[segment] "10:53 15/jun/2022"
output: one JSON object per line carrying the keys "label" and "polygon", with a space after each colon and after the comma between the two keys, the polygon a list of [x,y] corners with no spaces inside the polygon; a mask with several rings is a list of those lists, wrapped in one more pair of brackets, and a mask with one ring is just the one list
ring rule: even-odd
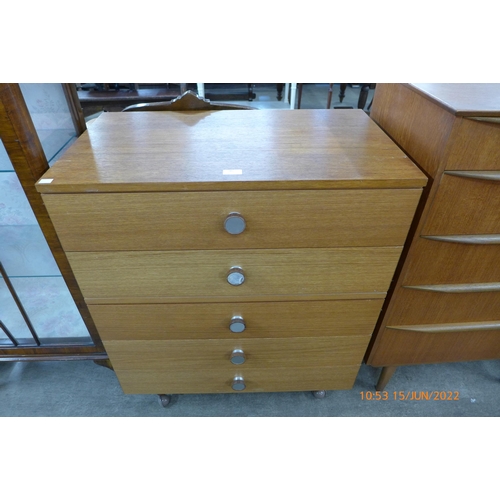
{"label": "10:53 15/jun/2022", "polygon": [[460,397],[459,391],[393,391],[392,393],[387,391],[360,391],[361,400],[366,401],[386,401],[390,400],[401,401],[458,401]]}

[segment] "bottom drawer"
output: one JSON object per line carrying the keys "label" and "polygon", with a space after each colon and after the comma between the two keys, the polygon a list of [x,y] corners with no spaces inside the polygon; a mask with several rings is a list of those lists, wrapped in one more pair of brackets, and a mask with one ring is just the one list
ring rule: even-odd
{"label": "bottom drawer", "polygon": [[[146,367],[134,370],[124,369],[116,370],[123,391],[128,394],[179,394],[204,393],[261,392],[310,391],[325,390],[348,390],[353,387],[360,365],[352,366],[339,366],[312,368],[272,368],[230,367],[215,369],[208,369],[170,370],[166,367],[161,370],[151,370]],[[231,387],[235,377],[241,377],[246,385],[244,390],[236,391]]]}
{"label": "bottom drawer", "polygon": [[[350,336],[346,337],[325,337],[278,339],[201,340],[105,341],[104,345],[125,393],[196,393],[233,392],[232,384],[234,377],[241,376],[245,379],[246,391],[287,391],[349,389],[353,384],[361,361],[371,336]],[[231,358],[235,350],[240,350],[236,357]]]}

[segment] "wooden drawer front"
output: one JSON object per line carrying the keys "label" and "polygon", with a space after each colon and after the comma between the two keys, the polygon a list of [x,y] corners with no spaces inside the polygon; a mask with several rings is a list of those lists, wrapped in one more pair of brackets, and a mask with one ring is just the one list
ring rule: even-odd
{"label": "wooden drawer front", "polygon": [[[422,231],[424,235],[500,234],[500,168],[497,172],[493,172],[487,175],[497,174],[497,180],[482,179],[444,174],[429,216]],[[478,172],[462,172],[466,174],[478,175]],[[500,141],[498,147],[500,150]]]}
{"label": "wooden drawer front", "polygon": [[449,170],[500,170],[500,123],[494,123],[465,118],[460,121],[459,126],[454,129],[452,137],[453,142],[453,146],[447,159],[445,168]]}
{"label": "wooden drawer front", "polygon": [[[247,387],[245,392],[260,391],[319,390],[350,389],[353,384],[370,336],[355,337],[276,339],[242,339],[238,342],[225,340],[183,341],[105,341],[105,346],[124,391],[131,393],[163,393],[233,392],[231,382],[235,376],[243,376]],[[237,348],[244,350],[246,360],[243,364],[235,365],[230,362],[231,351]]]}
{"label": "wooden drawer front", "polygon": [[[382,247],[378,248],[362,247],[355,248],[227,251],[143,252],[69,252],[67,256],[85,297],[95,299],[135,297],[138,301],[161,297],[182,297],[201,298],[215,296],[231,298],[249,296],[295,295],[324,294],[358,292],[386,292],[401,251],[401,247]],[[239,286],[233,286],[227,283],[227,272],[234,266],[240,266],[245,274],[245,282]]]}
{"label": "wooden drawer front", "polygon": [[449,332],[432,333],[403,331],[386,328],[382,331],[376,348],[370,361],[370,365],[377,366],[403,365],[410,364],[427,363],[454,362],[493,359],[500,358],[500,330]]}
{"label": "wooden drawer front", "polygon": [[[421,191],[420,189],[277,191],[255,192],[159,193],[131,193],[44,195],[44,200],[65,251],[140,250],[215,249],[356,246],[390,246],[404,243]],[[224,228],[224,220],[232,212],[240,213],[245,218],[246,228],[240,235],[230,235]]]}
{"label": "wooden drawer front", "polygon": [[[279,339],[270,338],[266,339],[204,340],[164,340],[144,341],[117,340],[103,342],[114,368],[119,369],[135,369],[162,370],[166,368],[173,370],[204,370],[231,367],[281,368],[288,367],[312,367],[360,364],[371,336],[351,336],[349,337],[322,337]],[[246,360],[242,365],[233,365],[230,360],[233,349],[241,349],[245,352]]]}
{"label": "wooden drawer front", "polygon": [[235,376],[243,376],[247,388],[243,392],[262,392],[336,390],[348,390],[353,387],[360,365],[351,366],[307,367],[281,368],[253,368],[247,367],[239,369],[231,367],[215,369],[195,369],[171,370],[167,365],[157,370],[151,370],[146,367],[135,369],[117,369],[116,372],[123,391],[129,394],[152,394],[227,393],[238,392],[233,390],[231,384]]}
{"label": "wooden drawer front", "polygon": [[463,244],[429,240],[419,237],[415,242],[407,258],[408,266],[403,279],[403,285],[458,284],[485,283],[500,283],[500,268],[498,264],[500,255],[500,244]]}
{"label": "wooden drawer front", "polygon": [[486,288],[478,285],[469,285],[462,287],[457,287],[442,285],[431,285],[431,289],[438,291],[431,291],[423,289],[410,289],[402,287],[392,297],[392,307],[387,311],[386,321],[388,325],[440,324],[445,323],[475,322],[500,320],[500,283],[491,286],[499,291],[483,292],[479,291],[466,293],[462,293],[461,290],[472,289],[480,290]]}
{"label": "wooden drawer front", "polygon": [[[298,302],[254,302],[199,304],[142,304],[120,305],[89,305],[90,311],[103,340],[154,340],[183,339],[217,339],[306,337],[371,335],[383,303],[382,299],[376,300],[306,301]],[[232,317],[241,317],[244,322],[244,332],[234,333],[229,328]]]}

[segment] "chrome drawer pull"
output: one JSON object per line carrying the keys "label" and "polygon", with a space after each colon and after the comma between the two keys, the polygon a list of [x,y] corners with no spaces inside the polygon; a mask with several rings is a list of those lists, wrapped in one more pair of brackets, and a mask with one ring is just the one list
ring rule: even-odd
{"label": "chrome drawer pull", "polygon": [[453,176],[483,180],[500,181],[500,171],[445,171],[445,174]]}
{"label": "chrome drawer pull", "polygon": [[244,231],[246,227],[246,223],[244,218],[240,214],[235,212],[236,213],[230,213],[227,217],[224,222],[224,227],[227,232],[234,235],[240,234]]}
{"label": "chrome drawer pull", "polygon": [[500,330],[500,321],[486,321],[488,322],[466,323],[431,324],[420,325],[386,326],[387,329],[428,333],[462,332],[463,331],[481,331]]}
{"label": "chrome drawer pull", "polygon": [[245,354],[244,354],[243,350],[239,349],[234,349],[231,354],[231,355],[230,359],[231,363],[238,365],[243,364],[246,360]]}
{"label": "chrome drawer pull", "polygon": [[469,244],[478,244],[483,245],[496,244],[500,244],[500,235],[494,234],[488,234],[484,235],[461,235],[439,236],[435,236],[423,235],[420,237],[427,239],[438,241],[454,243]]}
{"label": "chrome drawer pull", "polygon": [[500,291],[500,283],[496,282],[490,283],[459,284],[430,285],[404,285],[403,288],[425,291],[448,293],[464,293],[487,292],[493,292]]}
{"label": "chrome drawer pull", "polygon": [[500,123],[500,117],[468,117],[466,118],[472,120],[476,121],[494,123]]}
{"label": "chrome drawer pull", "polygon": [[239,286],[243,284],[245,280],[245,278],[243,270],[239,267],[232,267],[229,271],[227,278],[228,283],[233,286]]}
{"label": "chrome drawer pull", "polygon": [[236,391],[241,391],[245,389],[246,387],[243,377],[239,376],[235,376],[232,382],[232,389]]}
{"label": "chrome drawer pull", "polygon": [[245,322],[242,317],[238,316],[234,316],[231,320],[229,327],[230,331],[234,333],[241,333],[246,329],[246,325]]}

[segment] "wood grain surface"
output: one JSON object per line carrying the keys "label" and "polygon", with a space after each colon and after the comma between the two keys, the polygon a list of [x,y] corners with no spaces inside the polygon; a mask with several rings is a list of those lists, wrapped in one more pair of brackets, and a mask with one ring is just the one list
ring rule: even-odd
{"label": "wood grain surface", "polygon": [[477,283],[500,282],[500,266],[497,265],[500,245],[488,244],[483,245],[454,243],[438,241],[419,237],[412,248],[411,257],[405,270],[402,285],[415,285]]}
{"label": "wood grain surface", "polygon": [[[407,364],[493,359],[500,356],[500,332],[480,331],[471,325],[483,322],[495,323],[500,320],[500,294],[497,287],[500,280],[498,261],[499,250],[498,185],[492,180],[480,180],[447,175],[446,171],[473,174],[477,171],[493,172],[500,170],[500,124],[492,122],[478,121],[464,117],[471,114],[485,117],[498,116],[499,85],[384,84],[377,87],[371,115],[391,137],[395,138],[412,159],[433,179],[421,218],[404,251],[406,257],[390,291],[368,351],[367,363],[376,366],[397,366]],[[435,332],[415,332],[390,329],[414,325],[429,325]],[[451,324],[460,324],[457,331],[448,331]],[[492,91],[497,96],[490,100]],[[464,330],[469,323],[471,330]]]}
{"label": "wood grain surface", "polygon": [[422,230],[422,235],[466,235],[489,234],[500,234],[500,181],[493,181],[453,176],[444,174],[431,211]]}
{"label": "wood grain surface", "polygon": [[484,331],[442,332],[436,333],[414,332],[385,329],[379,339],[377,349],[373,351],[370,360],[370,365],[376,366],[399,365],[426,363],[436,363],[496,359],[500,357],[500,330]]}
{"label": "wood grain surface", "polygon": [[481,122],[464,118],[462,119],[456,119],[457,124],[454,130],[452,147],[449,148],[449,152],[444,165],[447,170],[500,170],[500,149],[498,145],[500,142],[500,123]]}
{"label": "wood grain surface", "polygon": [[377,84],[370,116],[408,155],[422,170],[432,178],[436,176],[442,166],[447,141],[453,127],[455,119],[451,114],[432,101],[424,99],[410,88],[400,84]]}
{"label": "wood grain surface", "polygon": [[[105,340],[218,339],[311,337],[330,336],[371,335],[373,327],[382,307],[383,300],[373,300],[303,301],[197,304],[143,304],[121,305],[91,305],[89,308],[102,336]],[[233,316],[243,317],[246,328],[242,333],[234,333],[229,330],[230,321]]]}
{"label": "wood grain surface", "polygon": [[[354,365],[360,363],[370,337],[366,336],[350,336],[346,337],[320,337],[279,339],[273,338],[258,339],[200,340],[113,340],[104,342],[115,369],[164,370],[203,370],[229,367],[244,368],[248,367],[263,368],[294,367],[324,367],[338,365]],[[242,365],[233,365],[230,360],[233,349],[242,349],[247,359]]]}
{"label": "wood grain surface", "polygon": [[[404,243],[421,191],[420,189],[377,190],[283,191],[243,192],[165,193],[130,193],[42,195],[65,251],[142,250],[320,247],[353,246],[390,246]],[[240,213],[247,223],[244,232],[238,235],[230,235],[224,228],[224,222],[229,213]]]}
{"label": "wood grain surface", "polygon": [[404,287],[397,290],[394,297],[398,304],[387,319],[388,325],[429,324],[500,320],[500,291],[494,292],[443,293],[410,289]]}
{"label": "wood grain surface", "polygon": [[414,83],[406,85],[423,97],[433,102],[447,110],[450,114],[458,116],[500,116],[500,84],[496,83],[459,83],[455,84],[443,83]]}
{"label": "wood grain surface", "polygon": [[[68,258],[86,298],[97,299],[135,297],[137,302],[147,302],[147,298],[206,297],[215,296],[231,298],[250,296],[294,295],[298,296],[341,293],[385,292],[388,287],[402,247],[354,247],[350,248],[250,250],[225,250],[149,252],[68,252]],[[242,267],[246,277],[245,282],[239,286],[228,285],[227,274],[232,267]]]}
{"label": "wood grain surface", "polygon": [[240,369],[231,367],[204,370],[198,369],[171,370],[164,366],[161,370],[139,369],[118,369],[117,373],[121,387],[126,394],[182,394],[205,393],[235,393],[231,386],[231,382],[235,376],[243,376],[247,388],[243,392],[267,392],[333,390],[348,390],[353,387],[360,365],[347,366],[272,368],[255,368],[247,367]]}
{"label": "wood grain surface", "polygon": [[[103,113],[43,178],[51,183],[36,185],[39,192],[88,192],[234,190],[277,189],[416,188],[426,185],[426,178],[362,110],[298,110],[292,113],[288,110],[260,110],[256,111],[224,111],[191,113],[167,112]],[[229,175],[224,171],[241,170],[239,175]]]}

